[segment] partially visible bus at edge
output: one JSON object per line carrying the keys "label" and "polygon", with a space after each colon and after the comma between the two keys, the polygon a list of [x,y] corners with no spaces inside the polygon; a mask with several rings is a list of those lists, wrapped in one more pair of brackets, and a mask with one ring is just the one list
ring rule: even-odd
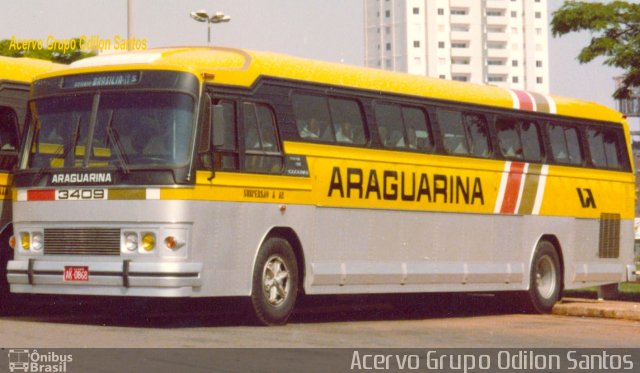
{"label": "partially visible bus at edge", "polygon": [[59,69],[61,65],[46,61],[28,58],[15,58],[0,56],[0,308],[2,308],[9,293],[9,288],[6,277],[6,269],[7,263],[12,253],[8,244],[9,238],[12,234],[11,223],[11,193],[10,189],[11,179],[11,172],[17,163],[20,138],[25,117],[31,81],[35,75]]}
{"label": "partially visible bus at edge", "polygon": [[15,259],[9,263],[8,276],[12,292],[115,296],[166,297],[213,297],[246,296],[258,323],[285,324],[299,295],[446,292],[514,292],[532,312],[549,312],[563,289],[618,283],[634,278],[633,257],[634,179],[627,124],[620,113],[605,107],[572,99],[300,59],[271,53],[221,48],[176,48],[90,58],[34,82],[29,124],[14,184]]}
{"label": "partially visible bus at edge", "polygon": [[[634,229],[635,233],[635,237],[634,252],[637,269],[636,273],[638,273],[640,269],[639,264],[640,266],[640,198],[640,178],[637,176],[640,164],[640,153],[637,148],[640,147],[640,142],[632,141],[633,162],[634,164],[636,176],[636,193],[635,214]],[[633,138],[635,132],[631,131],[632,136]]]}

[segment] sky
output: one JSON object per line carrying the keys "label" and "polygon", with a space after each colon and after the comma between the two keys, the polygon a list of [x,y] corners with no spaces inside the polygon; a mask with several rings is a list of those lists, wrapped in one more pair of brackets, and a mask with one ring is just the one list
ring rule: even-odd
{"label": "sky", "polygon": [[[207,41],[207,25],[190,19],[189,12],[203,9],[211,13],[222,11],[232,17],[230,22],[212,26],[212,41],[216,45],[278,52],[303,57],[362,66],[364,62],[363,0],[154,0],[132,0],[133,37],[147,41],[147,47],[190,45],[205,45]],[[83,35],[114,41],[116,37],[127,38],[127,0],[27,0],[15,1],[3,0],[0,5],[0,39],[41,39],[46,42],[49,37],[62,40]],[[610,97],[615,88],[613,77],[623,72],[602,65],[602,59],[581,66],[576,59],[580,49],[588,44],[591,36],[587,32],[549,39],[551,94],[595,101],[615,108],[615,101]],[[564,0],[548,0],[549,14],[560,7]]]}

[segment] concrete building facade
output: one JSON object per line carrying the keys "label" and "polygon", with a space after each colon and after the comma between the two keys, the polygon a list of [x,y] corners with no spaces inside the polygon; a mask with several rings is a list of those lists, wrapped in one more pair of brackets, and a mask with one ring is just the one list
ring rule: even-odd
{"label": "concrete building facade", "polygon": [[548,23],[547,0],[364,0],[365,23],[365,66],[469,82],[494,85],[543,93],[549,93]]}

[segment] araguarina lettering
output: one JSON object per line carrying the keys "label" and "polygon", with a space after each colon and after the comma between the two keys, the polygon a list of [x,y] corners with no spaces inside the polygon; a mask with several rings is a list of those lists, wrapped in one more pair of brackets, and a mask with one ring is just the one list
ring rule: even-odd
{"label": "araguarina lettering", "polygon": [[53,174],[51,180],[51,184],[71,184],[94,183],[112,183],[112,177],[110,173],[66,173],[64,174]]}
{"label": "araguarina lettering", "polygon": [[484,196],[480,177],[473,177],[454,175],[420,173],[391,170],[378,171],[374,169],[366,170],[359,168],[350,168],[342,169],[337,166],[333,168],[328,191],[328,197],[387,200],[396,201],[461,204],[472,205],[477,204],[484,205]]}

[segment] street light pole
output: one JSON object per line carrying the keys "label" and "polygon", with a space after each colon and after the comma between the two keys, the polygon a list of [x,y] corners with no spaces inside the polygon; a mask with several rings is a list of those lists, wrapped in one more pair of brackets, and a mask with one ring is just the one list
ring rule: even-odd
{"label": "street light pole", "polygon": [[190,13],[191,18],[199,22],[206,22],[208,27],[207,35],[207,45],[211,45],[211,23],[225,23],[231,20],[230,16],[226,15],[222,12],[217,12],[211,16],[204,10],[200,10],[198,11]]}

